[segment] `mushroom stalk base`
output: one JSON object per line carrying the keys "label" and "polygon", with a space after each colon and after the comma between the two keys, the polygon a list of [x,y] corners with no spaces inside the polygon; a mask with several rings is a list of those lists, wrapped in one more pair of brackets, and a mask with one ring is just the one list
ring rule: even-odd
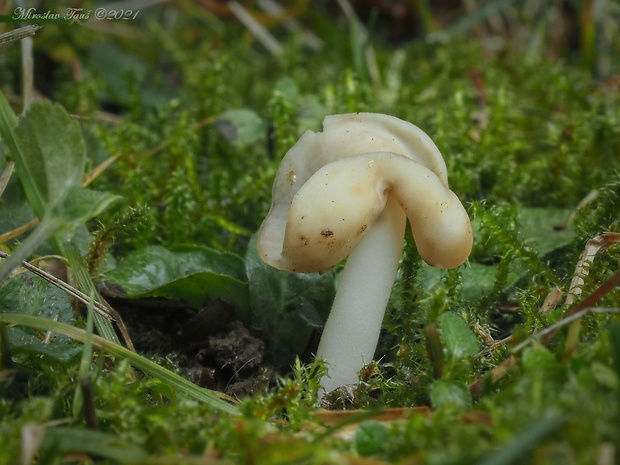
{"label": "mushroom stalk base", "polygon": [[344,385],[355,384],[359,381],[358,374],[364,365],[371,362],[377,345],[385,311],[396,275],[403,245],[406,217],[401,207],[392,196],[388,196],[388,201],[380,217],[349,256],[344,269],[333,305],[322,335],[316,356],[327,363],[328,374],[320,381],[326,393]]}

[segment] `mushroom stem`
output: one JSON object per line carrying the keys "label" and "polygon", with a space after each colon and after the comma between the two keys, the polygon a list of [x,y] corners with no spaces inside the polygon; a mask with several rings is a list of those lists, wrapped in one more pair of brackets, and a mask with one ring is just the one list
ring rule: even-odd
{"label": "mushroom stem", "polygon": [[324,329],[316,356],[326,361],[328,373],[321,381],[324,391],[328,392],[340,386],[357,383],[359,370],[372,361],[378,341],[385,311],[396,275],[402,251],[406,219],[405,214],[393,195],[388,195],[385,208],[376,222],[366,233],[362,240],[348,257],[333,305]]}

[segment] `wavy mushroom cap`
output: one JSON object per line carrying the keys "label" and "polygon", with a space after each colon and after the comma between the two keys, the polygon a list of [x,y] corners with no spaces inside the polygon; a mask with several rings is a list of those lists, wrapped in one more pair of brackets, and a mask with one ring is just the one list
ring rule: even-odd
{"label": "wavy mushroom cap", "polygon": [[424,132],[412,124],[390,116],[365,113],[330,116],[324,120],[324,133],[306,132],[284,158],[278,170],[274,184],[271,210],[262,225],[258,240],[259,253],[265,262],[277,268],[299,272],[324,271],[337,264],[349,254],[380,215],[386,204],[388,195],[394,195],[410,221],[415,241],[422,258],[434,266],[448,268],[460,265],[469,255],[473,239],[469,219],[460,201],[448,188],[446,166],[437,147]]}

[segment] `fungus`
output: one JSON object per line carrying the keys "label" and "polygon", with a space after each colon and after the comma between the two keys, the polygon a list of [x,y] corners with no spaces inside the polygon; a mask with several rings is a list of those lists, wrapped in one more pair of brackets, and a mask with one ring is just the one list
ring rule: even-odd
{"label": "fungus", "polygon": [[473,237],[468,215],[458,198],[448,187],[446,165],[439,151],[428,135],[412,124],[391,116],[369,113],[326,116],[322,133],[306,132],[284,157],[275,178],[271,208],[259,231],[258,246],[261,259],[275,268],[296,272],[324,272],[347,257],[334,302],[322,335],[316,356],[325,360],[329,374],[320,381],[326,392],[358,381],[358,372],[372,360],[378,341],[382,322],[401,256],[407,217],[420,255],[431,267],[456,268],[466,260],[471,250]]}

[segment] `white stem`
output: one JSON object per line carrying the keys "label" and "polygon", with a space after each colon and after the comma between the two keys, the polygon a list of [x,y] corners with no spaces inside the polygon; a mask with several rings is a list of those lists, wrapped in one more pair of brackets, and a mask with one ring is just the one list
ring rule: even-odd
{"label": "white stem", "polygon": [[317,353],[317,358],[323,359],[327,363],[328,375],[322,379],[321,383],[326,393],[340,386],[358,383],[358,373],[364,365],[371,362],[377,345],[385,311],[396,275],[401,255],[406,223],[406,217],[399,204],[388,195],[388,201],[381,215],[350,255],[347,260],[332,308],[324,329]]}

